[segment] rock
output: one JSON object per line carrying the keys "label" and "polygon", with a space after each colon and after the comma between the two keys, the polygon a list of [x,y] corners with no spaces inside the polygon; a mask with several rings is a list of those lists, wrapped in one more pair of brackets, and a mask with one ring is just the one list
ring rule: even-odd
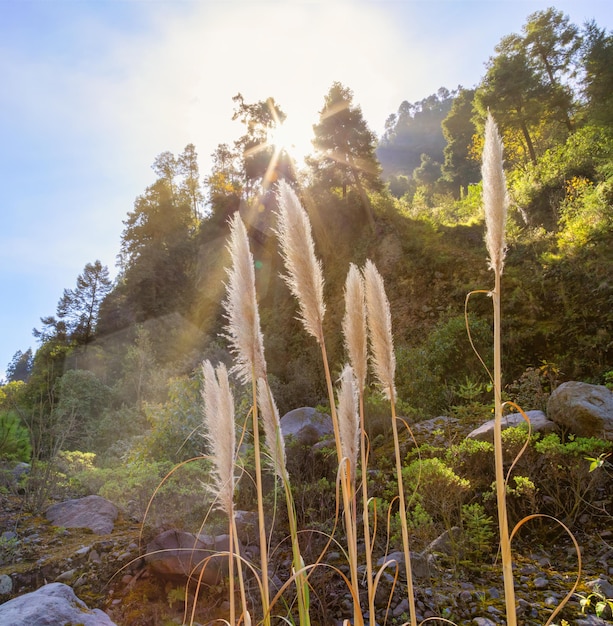
{"label": "rock", "polygon": [[547,578],[541,577],[536,577],[533,582],[535,589],[540,590],[547,589],[549,586],[549,582]]}
{"label": "rock", "polygon": [[604,577],[599,577],[599,578],[588,581],[584,584],[592,591],[602,594],[606,598],[613,598],[613,584]]}
{"label": "rock", "polygon": [[208,586],[218,585],[228,572],[228,555],[215,555],[221,551],[227,551],[229,547],[228,535],[224,535],[216,538],[204,535],[197,536],[186,532],[175,530],[170,530],[162,533],[147,545],[145,560],[154,574],[164,579],[184,581],[191,575],[198,577],[203,569],[202,582]]}
{"label": "rock", "polygon": [[7,575],[3,574],[4,575],[0,575],[0,596],[4,596],[10,594],[13,588],[13,583],[11,577]]}
{"label": "rock", "polygon": [[589,615],[582,616],[582,618],[575,621],[575,626],[610,626],[610,622],[604,620],[600,618],[595,615],[587,614]]}
{"label": "rock", "polygon": [[452,555],[454,551],[454,546],[457,547],[457,544],[461,536],[461,532],[460,528],[456,526],[447,531],[443,532],[440,536],[431,542],[424,551],[424,553],[433,554],[437,553],[449,555]]}
{"label": "rock", "polygon": [[52,583],[44,586],[36,591],[20,596],[0,605],[0,624],[15,626],[56,626],[60,624],[78,624],[82,626],[116,626],[103,611],[96,609],[90,610],[84,602],[78,598],[70,587],[61,583]]}
{"label": "rock", "polygon": [[[421,578],[429,578],[431,575],[431,566],[434,560],[433,555],[424,553],[410,552],[411,564],[411,570],[414,577]],[[384,563],[388,563],[388,567],[394,568],[397,566],[400,574],[404,575],[405,565],[404,551],[396,551],[387,555],[387,557],[381,557],[377,562],[377,567],[381,567]],[[389,563],[393,561],[396,563]]]}
{"label": "rock", "polygon": [[398,617],[405,613],[409,613],[410,608],[408,598],[403,598],[394,609],[392,613],[394,617]]}
{"label": "rock", "polygon": [[496,623],[491,620],[487,618],[481,617],[475,617],[472,621],[478,626],[496,626]]}
{"label": "rock", "polygon": [[[410,429],[418,444],[427,443],[434,445],[445,445],[449,431],[461,428],[460,420],[456,418],[445,416],[439,416],[434,418],[415,423],[410,425]],[[405,437],[405,442],[410,446],[414,446],[412,439],[408,433]]]}
{"label": "rock", "polygon": [[12,470],[12,476],[15,483],[17,485],[23,477],[29,474],[31,469],[30,464],[23,462],[18,462]]}
{"label": "rock", "polygon": [[97,495],[93,495],[82,498],[71,500],[55,504],[48,508],[45,514],[47,518],[53,525],[68,528],[88,528],[97,535],[110,534],[113,530],[118,511],[116,507],[109,501]]}
{"label": "rock", "polygon": [[237,510],[235,513],[235,523],[239,541],[244,545],[248,545],[254,542],[258,537],[258,516],[256,511],[249,511]]}
{"label": "rock", "polygon": [[57,576],[56,581],[57,582],[67,582],[71,580],[75,577],[76,571],[75,569],[70,569]]}
{"label": "rock", "polygon": [[589,437],[593,436],[613,440],[613,392],[604,386],[571,381],[562,384],[554,390],[548,401],[547,412],[550,419],[577,436]]}
{"label": "rock", "polygon": [[291,411],[285,414],[280,421],[281,428],[284,438],[290,437],[300,445],[309,446],[313,445],[322,439],[327,438],[334,433],[330,416],[320,413],[313,408],[309,407],[302,407]]}
{"label": "rock", "polygon": [[[530,420],[532,432],[546,434],[557,431],[558,427],[556,423],[547,417],[542,411],[535,410],[533,411],[527,411],[526,415]],[[467,438],[482,441],[487,441],[493,444],[494,420],[490,420],[479,427],[468,434]],[[503,417],[501,424],[502,430],[512,427],[515,427],[526,423],[523,417],[520,413],[512,413]]]}

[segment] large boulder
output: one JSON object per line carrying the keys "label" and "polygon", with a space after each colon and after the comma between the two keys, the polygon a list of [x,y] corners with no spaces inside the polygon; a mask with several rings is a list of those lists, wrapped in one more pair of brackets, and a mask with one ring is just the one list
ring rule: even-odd
{"label": "large boulder", "polygon": [[217,553],[229,551],[229,544],[228,535],[213,537],[202,535],[197,536],[191,533],[177,530],[168,530],[159,535],[147,545],[145,560],[152,572],[160,578],[174,581],[183,582],[190,577],[199,578],[202,572],[202,583],[211,586],[219,584],[228,572],[228,556]]}
{"label": "large boulder", "polygon": [[574,435],[586,437],[599,437],[613,441],[613,392],[604,386],[587,384],[582,382],[572,381],[562,384],[554,390],[549,399],[547,407],[547,413],[549,418]]}
{"label": "large boulder", "polygon": [[[556,423],[548,418],[542,411],[535,410],[533,411],[527,411],[526,414],[530,421],[532,433],[548,434],[557,431],[558,427]],[[490,420],[468,434],[467,438],[482,441],[494,442],[494,420]],[[512,427],[516,427],[526,423],[521,413],[513,413],[503,416],[501,422],[501,426],[502,430]]]}
{"label": "large boulder", "polygon": [[72,588],[62,583],[50,583],[33,592],[28,593],[8,601],[0,605],[0,624],[8,626],[55,626],[67,624],[78,624],[84,626],[116,626],[103,611],[96,609],[90,610],[85,603],[76,596]]}
{"label": "large boulder", "polygon": [[323,439],[327,439],[334,434],[331,418],[330,416],[319,412],[315,409],[310,407],[301,407],[293,410],[285,414],[280,421],[281,430],[285,439],[289,438],[301,445],[308,446],[312,446]]}
{"label": "large boulder", "polygon": [[57,503],[48,508],[45,514],[47,518],[53,525],[68,528],[87,528],[98,535],[110,534],[113,530],[115,521],[118,515],[118,510],[111,502],[97,495],[91,495],[86,497]]}

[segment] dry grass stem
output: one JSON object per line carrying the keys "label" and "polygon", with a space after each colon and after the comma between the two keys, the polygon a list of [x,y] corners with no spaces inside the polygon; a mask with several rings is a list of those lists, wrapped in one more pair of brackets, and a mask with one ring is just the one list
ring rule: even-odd
{"label": "dry grass stem", "polygon": [[368,316],[368,329],[371,347],[371,360],[374,373],[384,393],[388,398],[395,397],[395,368],[396,364],[393,343],[391,317],[389,302],[385,292],[383,280],[372,260],[367,260],[364,269],[365,293],[366,305]]}
{"label": "dry grass stem", "polygon": [[278,184],[278,197],[279,203],[277,233],[287,272],[284,278],[292,293],[298,299],[299,309],[299,317],[308,333],[315,337],[320,344],[324,342],[323,331],[323,320],[325,313],[323,294],[324,279],[321,264],[316,256],[309,218],[292,188],[284,180]]}
{"label": "dry grass stem", "polygon": [[211,446],[214,468],[212,474],[213,484],[210,486],[217,500],[219,508],[229,515],[233,515],[233,497],[235,484],[234,471],[235,436],[234,410],[233,399],[229,384],[227,369],[223,363],[219,364],[215,370],[208,359],[203,365],[204,384],[202,389],[203,405],[203,413],[206,437]]}
{"label": "dry grass stem", "polygon": [[245,383],[249,381],[254,370],[257,378],[266,377],[266,367],[255,285],[254,261],[250,250],[247,232],[238,212],[230,219],[230,235],[228,247],[231,257],[231,266],[227,271],[228,277],[224,306],[228,323],[225,328],[231,349],[235,356],[235,364],[234,369]]}
{"label": "dry grass stem", "polygon": [[365,385],[367,372],[367,329],[364,288],[364,280],[357,266],[353,262],[350,266],[345,285],[345,312],[342,324],[345,345],[349,358],[359,389],[363,389]]}
{"label": "dry grass stem", "polygon": [[485,141],[482,165],[483,191],[483,198],[486,226],[486,243],[490,258],[490,268],[502,274],[505,254],[505,227],[507,211],[509,201],[503,165],[503,144],[492,116],[488,113],[485,128]]}
{"label": "dry grass stem", "polygon": [[486,242],[490,258],[490,268],[494,270],[495,286],[491,294],[494,314],[494,357],[493,372],[494,394],[494,451],[498,520],[507,622],[508,626],[516,626],[517,620],[512,562],[506,501],[506,485],[503,461],[502,438],[502,409],[501,308],[501,278],[505,252],[504,233],[508,200],[502,162],[503,145],[492,117],[489,113],[486,122],[482,170],[483,176],[483,200],[486,219]]}
{"label": "dry grass stem", "polygon": [[340,434],[343,457],[349,460],[351,471],[351,476],[354,477],[357,466],[357,458],[359,447],[359,425],[358,402],[358,392],[357,385],[353,371],[350,365],[345,365],[341,374],[340,381],[340,387],[338,391],[338,414]]}

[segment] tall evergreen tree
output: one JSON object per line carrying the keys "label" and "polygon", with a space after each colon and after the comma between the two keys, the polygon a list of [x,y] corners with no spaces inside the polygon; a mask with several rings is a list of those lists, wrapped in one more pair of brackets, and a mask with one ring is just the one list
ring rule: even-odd
{"label": "tall evergreen tree", "polygon": [[545,113],[544,105],[547,90],[540,80],[524,51],[516,45],[516,36],[506,37],[496,48],[498,55],[489,59],[486,74],[475,94],[475,106],[484,120],[489,110],[503,131],[516,131],[523,138],[525,150],[530,162],[536,163],[537,154],[532,133],[541,122]]}
{"label": "tall evergreen tree", "polygon": [[100,307],[102,302],[111,289],[112,284],[107,267],[102,265],[97,259],[93,264],[89,263],[85,266],[83,273],[78,276],[76,289],[65,289],[57,307],[57,314],[59,319],[64,321],[69,338],[79,344],[85,344],[89,343],[94,333]]}
{"label": "tall evergreen tree", "polygon": [[338,82],[334,82],[324,100],[324,105],[319,115],[319,123],[314,126],[314,136],[313,145],[317,153],[307,161],[312,170],[315,182],[327,189],[337,188],[341,191],[343,199],[347,197],[348,187],[354,187],[358,192],[371,224],[373,220],[369,202],[366,193],[366,189],[377,190],[382,189],[381,168],[376,156],[376,136],[368,127],[363,117],[361,108],[353,103],[353,92]]}
{"label": "tall evergreen tree", "polygon": [[442,131],[447,143],[444,149],[444,162],[442,170],[444,178],[448,181],[460,192],[472,183],[477,183],[481,178],[479,161],[473,157],[472,152],[473,138],[477,131],[473,121],[474,109],[474,90],[460,89],[453,101],[450,111],[442,123]]}
{"label": "tall evergreen tree", "polygon": [[531,14],[523,28],[524,37],[519,41],[526,51],[533,65],[542,75],[541,81],[549,86],[549,103],[552,109],[557,110],[560,119],[570,133],[574,128],[572,117],[575,101],[571,83],[576,75],[578,58],[581,42],[578,28],[570,22],[569,17],[553,7]]}
{"label": "tall evergreen tree", "polygon": [[31,374],[33,362],[33,354],[31,348],[29,348],[24,352],[18,350],[14,355],[11,361],[7,366],[6,371],[6,377],[8,382],[15,382],[20,381],[27,382]]}
{"label": "tall evergreen tree", "polygon": [[275,128],[283,124],[286,115],[272,97],[252,104],[246,103],[242,94],[238,93],[233,99],[236,105],[232,120],[238,120],[246,126],[246,132],[235,143],[235,147],[242,157],[243,191],[249,199],[265,193],[276,180],[282,179],[294,180],[295,176],[290,159],[286,152],[273,145],[271,136]]}
{"label": "tall evergreen tree", "polygon": [[588,120],[600,125],[613,127],[613,71],[613,35],[605,30],[598,27],[592,20],[585,25],[582,51],[583,73],[581,82],[583,90],[583,96],[586,102],[586,109]]}

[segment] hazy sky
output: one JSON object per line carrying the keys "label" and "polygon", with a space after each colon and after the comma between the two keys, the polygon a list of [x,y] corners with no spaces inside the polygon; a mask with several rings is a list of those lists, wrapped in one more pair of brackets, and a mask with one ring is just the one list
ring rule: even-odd
{"label": "hazy sky", "polygon": [[283,0],[277,1],[191,0],[0,0],[0,380],[15,351],[38,348],[31,332],[42,316],[53,315],[64,288],[73,288],[85,265],[98,259],[114,274],[123,223],[135,200],[155,178],[150,166],[161,151],[181,152],[189,142],[197,147],[202,175],[208,172],[211,154],[219,143],[230,143],[242,133],[240,122],[232,122],[233,96],[241,91],[247,103],[273,96],[288,116],[297,147],[308,148],[317,114],[332,82],[339,81],[351,89],[371,129],[380,134],[386,119],[405,100],[416,102],[444,87],[474,87],[484,75],[484,66],[502,36],[520,31],[529,14],[553,6],[565,12],[577,26],[592,18],[602,27],[612,29],[613,5],[609,0],[542,2],[535,0],[350,0]]}

